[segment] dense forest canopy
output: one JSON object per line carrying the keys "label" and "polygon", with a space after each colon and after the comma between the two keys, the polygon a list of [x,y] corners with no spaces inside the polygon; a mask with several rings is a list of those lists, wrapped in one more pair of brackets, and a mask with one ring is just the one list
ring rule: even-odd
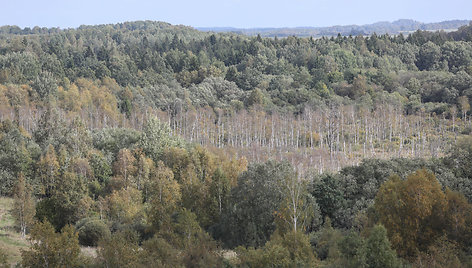
{"label": "dense forest canopy", "polygon": [[315,166],[319,170],[337,170],[342,166],[359,163],[365,156],[386,158],[390,155],[412,157],[428,157],[441,155],[451,147],[448,140],[470,132],[469,110],[472,97],[472,69],[471,26],[464,26],[454,33],[418,31],[407,36],[400,35],[342,36],[321,39],[290,37],[284,38],[260,38],[227,33],[216,34],[200,32],[192,28],[159,22],[139,21],[118,24],[80,27],[76,29],[32,29],[4,26],[0,38],[0,77],[3,118],[17,119],[30,132],[35,130],[38,120],[50,103],[55,102],[66,121],[80,115],[89,128],[124,126],[139,129],[151,114],[169,122],[173,132],[202,145],[234,148],[250,160],[263,161],[271,154],[278,159],[302,162],[304,166]]}
{"label": "dense forest canopy", "polygon": [[[472,24],[451,32],[418,31],[408,35],[339,36],[328,38],[267,38],[226,33],[208,33],[160,22],[143,21],[65,29],[27,28],[4,26],[0,29],[0,194],[10,202],[18,236],[29,240],[29,247],[22,247],[20,265],[27,267],[272,267],[466,267],[471,264],[472,210],[472,150],[470,108],[472,97]],[[9,255],[0,249],[0,263],[12,262]],[[81,247],[90,247],[92,254],[81,253]]]}

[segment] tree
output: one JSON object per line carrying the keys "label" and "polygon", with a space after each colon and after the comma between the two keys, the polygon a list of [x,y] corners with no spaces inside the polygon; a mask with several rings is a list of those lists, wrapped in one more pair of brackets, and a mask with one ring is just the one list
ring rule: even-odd
{"label": "tree", "polygon": [[42,189],[41,193],[45,195],[46,197],[51,196],[53,192],[56,185],[56,181],[59,176],[59,164],[55,150],[53,146],[49,145],[47,148],[46,154],[40,158],[38,165],[38,171]]}
{"label": "tree", "polygon": [[166,124],[161,122],[157,117],[151,117],[145,125],[140,139],[139,141],[139,145],[144,151],[148,156],[152,158],[154,162],[159,161],[161,155],[165,148],[173,147],[178,146],[182,144],[182,142],[179,138],[172,136],[170,127]]}
{"label": "tree", "polygon": [[131,268],[139,266],[139,253],[138,238],[136,234],[129,231],[125,231],[116,233],[100,241],[97,254],[98,259],[103,263],[104,267],[124,267]]}
{"label": "tree", "polygon": [[368,93],[369,88],[365,77],[363,75],[359,75],[355,78],[354,79],[352,84],[352,88],[348,96],[354,99],[357,99]]}
{"label": "tree", "polygon": [[444,216],[444,224],[448,240],[454,241],[463,248],[467,248],[471,245],[472,235],[472,230],[471,226],[472,222],[472,206],[462,194],[457,192],[452,191],[447,188],[445,193],[447,201],[447,205],[446,212]]}
{"label": "tree", "polygon": [[291,230],[282,236],[276,235],[262,247],[257,249],[240,247],[236,248],[237,254],[242,267],[255,267],[259,268],[268,267],[317,267],[318,261],[315,256],[307,235],[300,232],[295,233]]}
{"label": "tree", "polygon": [[36,91],[39,96],[41,100],[47,101],[49,100],[48,98],[52,97],[56,94],[57,90],[57,86],[56,81],[52,73],[46,71],[39,74],[34,81],[32,85],[32,88]]}
{"label": "tree", "polygon": [[430,41],[421,46],[417,60],[416,64],[419,69],[422,70],[435,70],[439,69],[439,61],[441,57],[441,54],[440,47]]}
{"label": "tree", "polygon": [[338,246],[342,257],[341,261],[343,266],[349,268],[358,268],[367,267],[366,250],[366,243],[364,239],[356,232],[351,230],[348,235],[347,235],[340,241]]}
{"label": "tree", "polygon": [[23,128],[18,126],[9,120],[0,121],[0,177],[2,177],[2,181],[0,185],[0,193],[3,195],[11,195],[16,182],[16,179],[21,171],[26,176],[31,176],[34,169],[33,160],[40,152],[39,148],[28,135],[28,134]]}
{"label": "tree", "polygon": [[294,232],[292,230],[280,237],[276,237],[268,242],[270,248],[273,244],[278,244],[287,249],[290,255],[291,265],[299,267],[315,267],[317,263],[316,260],[313,249],[310,244],[308,236],[302,232]]}
{"label": "tree", "polygon": [[256,164],[250,165],[247,171],[242,173],[238,180],[238,185],[232,189],[230,201],[230,205],[223,218],[221,225],[223,230],[221,231],[222,239],[228,246],[235,246],[239,245],[250,246],[262,246],[268,241],[275,228],[275,211],[277,211],[283,199],[283,197],[279,188],[280,183],[286,176],[290,176],[293,172],[292,167],[286,162],[280,163],[273,161],[269,161],[263,164]]}
{"label": "tree", "polygon": [[175,248],[164,239],[156,235],[150,239],[143,242],[142,249],[143,249],[140,255],[140,262],[146,267],[174,268],[175,267],[184,267],[182,257],[180,254],[179,250]]}
{"label": "tree", "polygon": [[317,254],[317,257],[321,260],[325,260],[330,263],[335,261],[339,259],[340,255],[340,251],[338,245],[342,238],[341,230],[335,229],[331,226],[331,220],[328,218],[326,218],[322,227],[319,231],[312,233],[310,237],[310,243],[314,248]]}
{"label": "tree", "polygon": [[133,177],[136,170],[136,168],[135,164],[136,160],[129,149],[121,149],[118,153],[117,158],[114,164],[114,170],[116,175],[120,177],[123,181],[125,189],[129,187],[131,182],[131,178]]}
{"label": "tree", "polygon": [[334,220],[335,212],[342,207],[344,200],[344,196],[339,182],[337,177],[332,175],[327,174],[323,174],[320,178],[315,179],[313,184],[311,193],[315,197],[318,204],[320,208],[323,218],[328,217]]}
{"label": "tree", "polygon": [[467,113],[468,113],[470,109],[470,105],[469,100],[467,96],[462,96],[458,98],[458,103],[462,112],[462,118],[465,122],[467,119]]}
{"label": "tree", "polygon": [[442,236],[436,240],[434,244],[430,245],[426,252],[421,252],[413,264],[415,266],[413,267],[426,268],[457,267],[464,267],[467,263],[461,263],[459,256],[461,255],[460,250],[457,244],[453,241],[448,240],[446,236]]}
{"label": "tree", "polygon": [[258,88],[254,88],[256,89],[253,89],[248,97],[247,101],[247,105],[248,107],[253,106],[260,106],[264,104],[264,95],[260,89]]}
{"label": "tree", "polygon": [[77,222],[75,227],[78,233],[78,237],[80,245],[95,247],[97,246],[99,241],[109,238],[111,234],[109,228],[104,221],[97,218],[84,218]]}
{"label": "tree", "polygon": [[433,173],[421,169],[408,176],[406,180],[402,181],[398,176],[393,176],[385,183],[381,186],[375,199],[375,209],[379,216],[379,221],[387,228],[390,240],[397,251],[401,256],[408,257],[415,257],[418,251],[425,250],[438,237],[442,235],[443,229],[444,212],[446,208],[447,202],[444,194],[439,183],[436,179]]}
{"label": "tree", "polygon": [[105,198],[106,211],[109,219],[114,226],[119,227],[122,225],[130,225],[136,222],[142,221],[140,220],[144,218],[144,207],[142,201],[142,196],[141,192],[134,188],[131,187],[127,189],[121,189],[113,192]]}
{"label": "tree", "polygon": [[209,204],[212,216],[212,222],[219,222],[220,218],[223,213],[223,210],[227,207],[231,191],[231,185],[229,180],[223,172],[219,166],[212,176],[209,188],[209,192],[211,196],[209,200],[211,204]]}
{"label": "tree", "polygon": [[155,231],[168,232],[172,226],[171,218],[181,200],[181,191],[180,186],[174,178],[172,170],[165,166],[163,162],[159,161],[151,173],[150,177],[149,194],[149,200],[150,208],[148,212],[148,216]]}
{"label": "tree", "polygon": [[57,231],[61,230],[66,224],[73,224],[81,218],[85,217],[91,205],[91,199],[86,194],[86,187],[84,181],[78,177],[74,172],[67,171],[57,177],[57,180],[53,186],[53,190],[49,196],[38,202],[36,209],[36,217],[41,220],[47,220],[52,224],[53,224]]}
{"label": "tree", "polygon": [[185,267],[200,267],[204,266],[213,267],[217,267],[221,266],[221,258],[217,252],[218,249],[216,244],[207,233],[202,230],[197,221],[197,215],[184,208],[178,213],[174,227],[174,232],[177,236],[175,244],[184,251],[183,260]]}
{"label": "tree", "polygon": [[278,182],[283,198],[279,208],[276,213],[278,220],[278,231],[283,233],[287,232],[291,232],[295,233],[300,232],[305,232],[309,226],[313,223],[313,219],[316,218],[315,222],[319,222],[320,216],[314,213],[319,211],[315,200],[308,192],[307,186],[308,181],[297,175],[294,171],[290,174],[286,174],[282,180]]}
{"label": "tree", "polygon": [[381,225],[375,225],[371,231],[366,243],[366,262],[368,266],[372,268],[379,267],[392,268],[397,267],[401,267],[401,263],[397,258],[395,250],[391,249],[390,243],[387,237],[387,230]]}
{"label": "tree", "polygon": [[53,226],[49,222],[45,221],[46,222],[40,222],[34,225],[30,234],[30,239],[31,245],[29,250],[24,250],[21,252],[22,258],[22,267],[79,267],[79,261],[80,249],[78,239],[78,235],[74,227],[69,225],[64,227],[60,233],[56,233]]}
{"label": "tree", "polygon": [[446,165],[451,168],[455,175],[460,178],[468,178],[466,179],[472,178],[472,167],[470,164],[472,160],[472,137],[468,136],[458,140],[456,145],[452,147],[450,151],[448,156],[443,159]]}
{"label": "tree", "polygon": [[25,176],[21,172],[18,177],[17,185],[14,190],[14,206],[12,212],[12,214],[18,226],[23,238],[26,234],[27,230],[33,223],[35,212],[35,204],[34,200],[32,196],[32,190],[30,185],[26,183]]}
{"label": "tree", "polygon": [[138,190],[144,190],[145,194],[145,199],[149,198],[148,197],[146,193],[150,182],[150,174],[154,164],[152,160],[141,153],[139,153],[138,156],[136,167],[135,184]]}

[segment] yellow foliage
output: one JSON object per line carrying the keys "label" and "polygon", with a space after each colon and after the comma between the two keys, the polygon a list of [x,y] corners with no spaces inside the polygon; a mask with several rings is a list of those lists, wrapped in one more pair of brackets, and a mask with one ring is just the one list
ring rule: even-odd
{"label": "yellow foliage", "polygon": [[414,257],[419,250],[425,250],[438,237],[442,235],[442,222],[447,203],[446,197],[434,175],[426,170],[422,169],[408,176],[406,180],[401,180],[398,176],[394,176],[388,181],[382,185],[375,199],[375,208],[379,216],[380,222],[387,228],[389,237],[392,244],[400,255],[406,257]]}

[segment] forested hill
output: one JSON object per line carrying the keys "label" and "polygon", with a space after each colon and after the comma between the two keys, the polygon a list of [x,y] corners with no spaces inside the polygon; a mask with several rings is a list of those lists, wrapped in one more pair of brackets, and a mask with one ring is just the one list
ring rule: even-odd
{"label": "forested hill", "polygon": [[155,21],[135,21],[131,22],[127,22],[114,24],[92,25],[83,25],[77,28],[73,28],[63,29],[55,27],[51,28],[36,26],[32,28],[28,27],[22,29],[19,26],[11,25],[0,26],[0,35],[39,35],[56,34],[65,32],[69,33],[77,31],[108,32],[113,31],[114,33],[127,31],[154,34],[158,32],[161,34],[166,33],[182,34],[183,35],[189,34],[198,35],[198,31],[191,27],[182,25],[173,25],[167,22]]}
{"label": "forested hill", "polygon": [[472,85],[472,24],[450,33],[418,31],[408,35],[339,36],[330,38],[266,38],[227,33],[205,33],[188,27],[156,22],[132,22],[112,25],[84,26],[77,29],[20,29],[16,27],[3,27],[0,36],[0,197],[0,266],[25,267],[344,267],[388,268],[411,267],[472,267],[472,124],[471,115]]}
{"label": "forested hill", "polygon": [[432,157],[440,155],[450,148],[450,140],[470,133],[470,101],[472,97],[472,26],[464,26],[454,33],[419,31],[407,36],[378,35],[313,39],[297,37],[277,38],[253,37],[228,33],[206,33],[184,26],[175,26],[161,22],[139,21],[112,25],[84,26],[77,29],[22,29],[4,26],[0,39],[0,118],[15,120],[29,132],[35,132],[41,117],[53,116],[44,112],[53,109],[69,122],[79,115],[89,129],[121,126],[140,130],[146,120],[155,115],[170,123],[173,132],[193,142],[218,147],[232,147],[251,160],[262,161],[269,156],[279,159],[287,159],[318,170],[336,170],[346,165],[358,163],[362,158],[399,156]]}
{"label": "forested hill", "polygon": [[306,37],[313,36],[311,37],[334,36],[340,34],[343,36],[354,35],[370,35],[374,33],[379,34],[389,34],[393,35],[402,33],[407,34],[418,30],[429,31],[436,31],[441,30],[448,31],[455,30],[462,26],[469,24],[470,20],[452,20],[433,23],[424,23],[407,19],[403,19],[392,22],[380,22],[364,25],[350,25],[323,27],[304,27],[282,28],[243,28],[221,27],[198,27],[197,29],[202,31],[223,32],[228,32],[239,33],[251,36],[255,36],[259,34],[263,37],[284,37],[291,36]]}

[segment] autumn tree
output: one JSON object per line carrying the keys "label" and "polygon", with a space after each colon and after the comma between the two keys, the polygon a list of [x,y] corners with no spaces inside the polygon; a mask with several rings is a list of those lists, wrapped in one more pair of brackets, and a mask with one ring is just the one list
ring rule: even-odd
{"label": "autumn tree", "polygon": [[148,197],[146,193],[150,182],[150,174],[154,165],[154,163],[151,159],[147,157],[142,153],[138,153],[138,155],[136,161],[136,170],[135,174],[134,183],[136,186],[138,190],[143,190],[146,194],[144,196],[146,200]]}
{"label": "autumn tree", "polygon": [[460,248],[457,243],[446,238],[446,236],[440,236],[433,244],[428,247],[426,251],[420,253],[417,258],[413,263],[414,267],[423,268],[430,268],[453,267],[463,267],[467,264],[461,262],[461,253]]}
{"label": "autumn tree", "polygon": [[38,163],[38,167],[37,172],[41,182],[41,193],[49,197],[52,193],[56,184],[56,181],[59,176],[59,163],[57,157],[56,152],[53,146],[49,145],[45,154],[45,155],[41,157]]}
{"label": "autumn tree", "polygon": [[27,228],[29,228],[33,223],[35,212],[35,204],[33,199],[31,186],[27,183],[24,175],[21,172],[18,177],[17,185],[15,186],[14,193],[14,206],[12,212],[14,218],[18,226],[23,238],[26,234]]}
{"label": "autumn tree", "polygon": [[21,251],[22,259],[21,263],[23,267],[79,267],[79,261],[80,249],[77,234],[74,227],[69,225],[64,227],[60,233],[56,233],[53,226],[49,222],[45,221],[46,222],[40,222],[34,225],[30,233],[30,249]]}
{"label": "autumn tree", "polygon": [[283,233],[287,232],[291,232],[295,233],[300,232],[305,232],[309,226],[313,223],[313,219],[316,217],[315,221],[316,223],[320,222],[320,215],[315,215],[315,212],[319,214],[319,209],[314,198],[309,194],[307,189],[308,181],[297,175],[294,171],[289,174],[286,174],[278,184],[283,197],[283,199],[276,213],[277,216],[276,221],[278,224],[279,231]]}
{"label": "autumn tree", "polygon": [[148,216],[155,231],[167,232],[171,229],[172,223],[171,221],[173,213],[176,211],[181,200],[181,191],[179,183],[175,179],[171,169],[165,166],[163,162],[159,161],[156,166],[152,171],[150,176],[149,193],[149,199],[148,201],[150,205],[148,213]]}
{"label": "autumn tree", "polygon": [[107,215],[112,224],[116,226],[125,225],[130,225],[139,221],[144,218],[144,208],[142,202],[142,196],[141,192],[134,188],[130,187],[131,188],[114,191],[104,199],[104,206],[106,210]]}
{"label": "autumn tree", "polygon": [[436,179],[433,173],[421,169],[408,176],[406,180],[402,180],[397,176],[393,176],[385,183],[381,186],[375,199],[375,209],[379,216],[379,220],[386,228],[393,246],[398,251],[399,255],[406,257],[415,257],[418,251],[425,250],[437,237],[442,235],[443,231],[444,212],[447,205],[447,201],[439,183]]}
{"label": "autumn tree", "polygon": [[224,210],[228,204],[229,199],[230,195],[231,187],[230,181],[220,168],[217,168],[212,177],[209,188],[209,192],[211,196],[209,199],[210,212],[212,215],[212,222],[218,222]]}
{"label": "autumn tree", "polygon": [[471,244],[472,234],[472,230],[471,226],[472,222],[472,206],[462,194],[458,192],[452,191],[447,188],[445,193],[447,202],[446,212],[444,216],[444,225],[446,232],[447,238],[463,248],[468,248]]}
{"label": "autumn tree", "polygon": [[124,187],[127,188],[130,186],[132,179],[134,176],[136,171],[136,167],[135,164],[136,160],[130,150],[126,149],[121,149],[118,153],[114,166],[115,175],[119,177],[119,178],[123,180]]}

